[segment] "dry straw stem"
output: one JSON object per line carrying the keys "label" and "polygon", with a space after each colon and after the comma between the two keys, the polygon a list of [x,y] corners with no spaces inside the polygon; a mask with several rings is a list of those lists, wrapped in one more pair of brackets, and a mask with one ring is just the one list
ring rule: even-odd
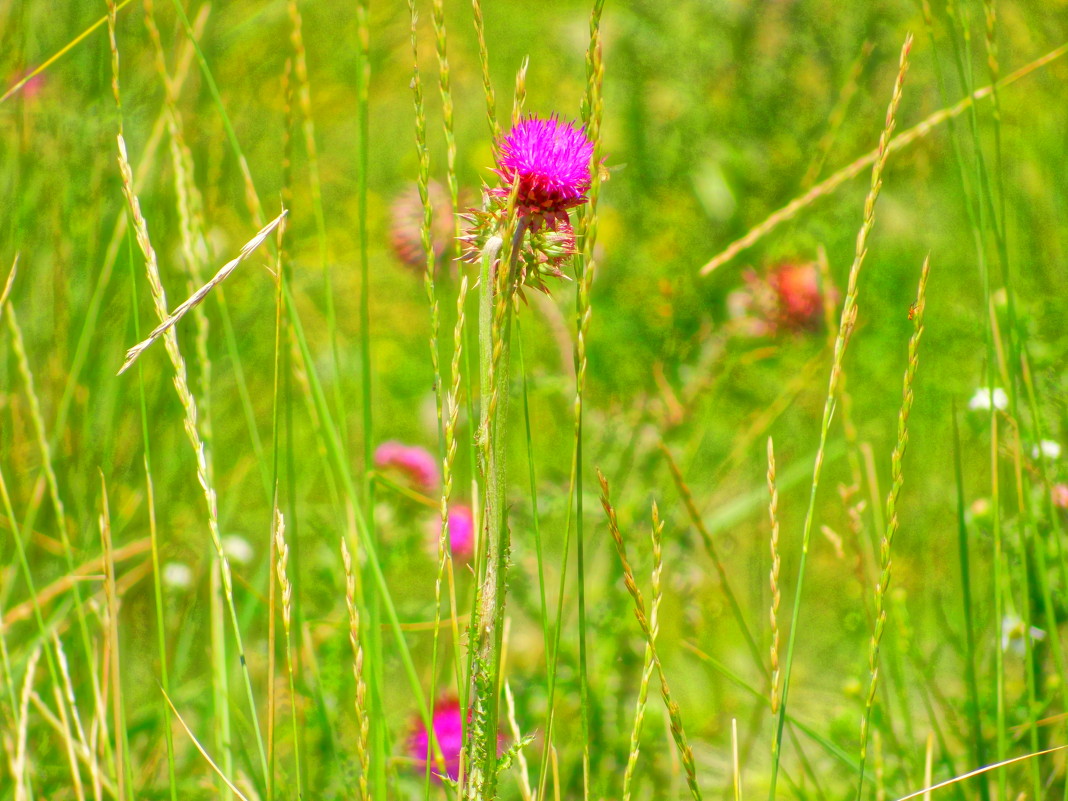
{"label": "dry straw stem", "polygon": [[[211,279],[168,315],[164,312],[165,317],[159,325],[151,331],[147,338],[128,350],[125,360],[117,375],[124,373],[144,351],[182,319],[191,309],[197,305],[218,285],[223,281],[264,242],[271,232],[281,225],[288,214],[284,208],[277,217],[265,226],[250,240],[242,248],[238,256],[225,264],[219,270]],[[122,161],[127,162],[124,140],[119,136],[119,146],[122,153]],[[140,232],[138,236],[140,243]]]}
{"label": "dry straw stem", "polygon": [[29,793],[29,761],[27,760],[28,708],[38,662],[42,653],[42,647],[39,645],[30,652],[25,670],[16,720],[18,721],[16,740],[11,765],[11,771],[16,780],[15,797],[17,801],[22,801],[31,797]]}
{"label": "dry straw stem", "polygon": [[901,797],[895,801],[910,801],[921,796],[926,796],[932,792],[995,770],[1034,758],[1059,752],[1068,749],[1068,745],[1062,745],[1023,755],[985,766],[934,785],[926,787]]}
{"label": "dry straw stem", "polygon": [[358,782],[361,801],[369,801],[368,778],[370,774],[369,749],[369,718],[367,712],[367,691],[363,673],[364,656],[360,636],[360,615],[356,597],[356,579],[352,559],[344,538],[339,539],[346,582],[346,603],[349,619],[349,637],[353,655],[353,672],[356,688],[354,706],[358,732],[356,743],[356,755],[361,768]]}
{"label": "dry straw stem", "polygon": [[908,421],[914,399],[913,385],[918,364],[918,348],[924,330],[923,323],[926,290],[930,269],[929,257],[924,260],[913,315],[914,328],[908,344],[908,361],[903,382],[903,396],[898,418],[898,435],[891,459],[891,485],[886,502],[886,529],[880,547],[880,577],[875,589],[875,619],[869,652],[869,685],[860,735],[860,769],[858,783],[858,800],[862,792],[869,729],[879,673],[879,653],[887,616],[885,607],[886,595],[892,576],[891,551],[895,535],[899,527],[897,504],[904,481],[902,463],[908,440]]}
{"label": "dry straw stem", "polygon": [[[175,717],[189,736],[194,745],[212,769],[232,792],[242,801],[250,801],[233,783],[224,773],[195,736],[178,711],[170,698],[161,688],[163,695]],[[121,799],[122,795],[116,797]]]}
{"label": "dry straw stem", "polygon": [[[647,643],[645,650],[643,668],[641,675],[628,756],[623,779],[622,801],[630,801],[634,772],[639,754],[641,736],[647,703],[649,685],[654,667],[652,647]],[[651,537],[652,543],[653,567],[651,581],[653,600],[649,621],[652,641],[655,644],[659,628],[659,614],[662,598],[661,576],[663,564],[662,555],[662,539],[663,523],[652,527]]]}
{"label": "dry straw stem", "polygon": [[[776,748],[780,750],[787,709],[794,646],[799,625],[800,602],[803,594],[804,577],[814,518],[816,498],[836,396],[839,379],[842,373],[844,356],[857,320],[858,277],[867,253],[868,238],[874,223],[875,206],[882,184],[882,177],[889,153],[889,146],[901,97],[913,40],[910,33],[906,38],[901,51],[897,76],[877,149],[878,156],[873,165],[870,188],[865,202],[863,221],[857,235],[854,259],[850,269],[834,350],[834,354],[822,419],[819,444],[813,468],[813,476],[802,536],[801,553],[783,677],[782,698],[776,733]],[[769,798],[774,799],[779,763],[777,758],[772,765]]]}
{"label": "dry straw stem", "polygon": [[[742,251],[750,247],[781,224],[791,219],[800,211],[822,197],[830,194],[845,182],[858,175],[865,169],[885,156],[882,145],[835,173],[772,214],[701,267],[698,274],[705,276],[730,261]],[[997,89],[1003,88],[1058,59],[1068,53],[1068,42],[1015,71],[996,83],[982,87],[952,106],[935,112],[916,125],[890,140],[886,148],[890,152],[900,150],[923,138],[941,124],[962,114],[978,101],[994,94]]]}
{"label": "dry straw stem", "polygon": [[[618,525],[616,512],[611,502],[609,484],[599,469],[597,473],[601,489],[601,502],[607,517],[610,532],[624,571],[624,583],[635,604],[635,615],[645,637],[648,648],[660,679],[662,696],[668,712],[671,735],[677,748],[691,794],[696,801],[701,801],[701,794],[697,783],[694,757],[685,733],[679,707],[671,698],[670,689],[655,644],[655,631],[648,615],[642,594],[636,583],[633,570],[628,560],[624,541]],[[653,529],[662,531],[663,525],[659,519],[657,507],[653,504]]]}

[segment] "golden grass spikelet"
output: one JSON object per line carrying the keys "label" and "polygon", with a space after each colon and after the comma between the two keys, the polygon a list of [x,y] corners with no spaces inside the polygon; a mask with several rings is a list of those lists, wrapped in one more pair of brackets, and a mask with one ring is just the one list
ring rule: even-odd
{"label": "golden grass spikelet", "polygon": [[[686,776],[687,785],[695,801],[701,801],[701,793],[697,783],[694,756],[685,733],[679,707],[672,698],[669,685],[655,645],[655,631],[646,612],[645,602],[635,580],[633,569],[628,560],[624,541],[618,525],[616,513],[611,501],[608,482],[599,469],[597,473],[601,489],[601,503],[608,519],[609,529],[624,572],[624,583],[634,602],[636,617],[644,635],[660,680],[662,697],[668,712],[670,729]],[[659,519],[658,510],[654,502],[652,515],[654,531],[662,531],[663,524]]]}
{"label": "golden grass spikelet", "polygon": [[370,774],[370,724],[367,712],[367,690],[364,678],[364,655],[360,637],[360,615],[356,600],[356,579],[351,555],[343,537],[340,542],[341,553],[346,581],[346,603],[349,619],[349,639],[353,654],[353,674],[356,686],[355,700],[354,704],[358,733],[355,749],[357,758],[361,769],[358,783],[361,801],[369,801],[368,778]]}

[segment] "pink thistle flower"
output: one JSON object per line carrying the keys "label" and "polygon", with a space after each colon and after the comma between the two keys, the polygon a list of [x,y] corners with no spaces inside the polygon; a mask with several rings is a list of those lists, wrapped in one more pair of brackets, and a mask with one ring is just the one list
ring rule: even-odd
{"label": "pink thistle flower", "polygon": [[[460,757],[463,746],[463,724],[459,701],[455,699],[442,699],[436,703],[432,715],[432,728],[444,762],[447,777],[454,781],[458,779]],[[420,774],[425,772],[428,757],[431,753],[430,736],[426,727],[421,719],[416,719],[413,723],[408,743],[410,754],[415,763]],[[431,774],[440,783],[440,768],[436,768],[436,759],[431,758]]]}
{"label": "pink thistle flower", "polygon": [[1068,509],[1068,484],[1058,483],[1052,487],[1052,500],[1055,506],[1064,509]]}
{"label": "pink thistle flower", "polygon": [[583,128],[559,120],[554,116],[547,119],[528,117],[517,122],[511,130],[498,144],[498,166],[494,171],[502,180],[502,186],[489,191],[497,198],[508,198],[514,181],[518,180],[517,208],[520,215],[527,218],[532,231],[538,231],[543,225],[555,231],[559,222],[568,222],[567,210],[586,202],[591,180],[590,166],[595,146]]}
{"label": "pink thistle flower", "polygon": [[379,445],[374,454],[374,461],[377,467],[385,469],[392,468],[406,476],[414,485],[424,490],[435,490],[440,481],[436,458],[426,449],[415,446],[408,446],[396,441],[388,441]]}
{"label": "pink thistle flower", "polygon": [[448,523],[449,546],[453,557],[466,561],[470,560],[474,553],[475,539],[474,515],[471,507],[463,504],[457,504],[450,509]]}

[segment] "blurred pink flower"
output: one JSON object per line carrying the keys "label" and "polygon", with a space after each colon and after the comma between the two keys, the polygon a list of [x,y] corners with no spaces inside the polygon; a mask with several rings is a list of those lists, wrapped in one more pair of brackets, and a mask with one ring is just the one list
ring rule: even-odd
{"label": "blurred pink flower", "polygon": [[823,311],[823,301],[817,264],[784,262],[770,270],[764,278],[751,271],[745,274],[746,287],[732,293],[728,300],[729,312],[750,336],[774,336],[784,331],[798,333],[819,329]]}
{"label": "blurred pink flower", "polygon": [[1052,499],[1055,506],[1065,509],[1068,509],[1068,484],[1058,483],[1052,487]]}
{"label": "blurred pink flower", "polygon": [[472,508],[463,504],[457,504],[450,509],[448,524],[449,543],[453,557],[466,561],[470,560],[473,555],[475,543],[474,530],[474,518]]}
{"label": "blurred pink flower", "polygon": [[408,446],[396,441],[388,441],[379,445],[374,454],[374,461],[377,467],[395,469],[403,474],[417,487],[424,490],[433,490],[438,486],[440,479],[436,458],[426,449],[415,446]]}
{"label": "blurred pink flower", "polygon": [[[453,698],[439,700],[435,705],[432,716],[432,728],[443,758],[446,774],[451,779],[455,781],[459,775],[459,764],[463,743],[463,725],[459,701]],[[420,774],[424,774],[430,747],[430,735],[422,719],[417,719],[413,724],[408,743],[410,755],[414,761]],[[440,782],[440,769],[435,766],[436,760],[431,759],[431,772],[436,781]]]}
{"label": "blurred pink flower", "polygon": [[[27,101],[32,100],[38,96],[45,87],[45,75],[41,73],[29,79],[21,88],[18,93]],[[4,86],[0,86],[0,94],[5,93],[12,87],[18,84],[25,76],[13,73],[4,81]]]}
{"label": "blurred pink flower", "polygon": [[[402,263],[421,274],[426,269],[426,257],[422,241],[422,229],[424,210],[417,183],[412,182],[398,194],[391,205],[391,244],[395,253]],[[454,212],[448,191],[439,182],[431,180],[428,185],[428,196],[432,209],[431,242],[436,270],[449,248],[454,228]]]}
{"label": "blurred pink flower", "polygon": [[567,210],[586,202],[591,180],[590,164],[595,146],[582,127],[560,121],[555,116],[547,119],[529,117],[519,120],[498,144],[499,156],[496,171],[503,184],[490,192],[501,199],[510,196],[512,184],[518,179],[517,207],[520,215],[527,217],[532,231],[538,231],[543,225],[555,231],[559,223],[569,223]]}
{"label": "blurred pink flower", "polygon": [[802,264],[782,263],[767,278],[777,297],[777,327],[795,331],[818,329],[822,312],[822,300],[817,266],[813,263]]}

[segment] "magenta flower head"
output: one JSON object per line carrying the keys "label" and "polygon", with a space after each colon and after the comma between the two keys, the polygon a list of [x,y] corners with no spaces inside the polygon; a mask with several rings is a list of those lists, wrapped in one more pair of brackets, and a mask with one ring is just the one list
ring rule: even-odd
{"label": "magenta flower head", "polygon": [[477,263],[490,239],[503,233],[513,209],[509,207],[512,190],[516,191],[514,213],[518,218],[523,236],[516,259],[517,283],[520,291],[525,284],[549,293],[544,277],[566,278],[561,268],[578,250],[568,211],[586,202],[592,179],[591,164],[594,154],[594,145],[583,127],[551,117],[546,119],[531,116],[520,119],[507,134],[497,142],[497,165],[493,170],[501,179],[500,186],[485,189],[483,207],[461,215],[470,223],[461,239],[464,247],[463,259]]}
{"label": "magenta flower head", "polygon": [[520,120],[498,144],[498,167],[493,171],[502,178],[502,186],[490,192],[497,197],[508,198],[514,183],[518,181],[517,208],[520,215],[527,217],[531,230],[536,232],[544,225],[556,231],[559,222],[569,223],[567,210],[586,202],[591,180],[590,166],[595,146],[583,128],[561,121],[554,116],[547,119],[528,117]]}
{"label": "magenta flower head", "polygon": [[[435,704],[432,716],[432,728],[442,755],[447,777],[454,781],[458,779],[460,755],[463,747],[463,725],[459,701],[455,699],[443,699]],[[408,743],[410,756],[414,761],[420,774],[424,774],[430,749],[430,738],[428,730],[421,719],[417,719],[413,724]],[[441,780],[440,767],[436,767],[436,760],[431,760],[431,774],[437,781]]]}
{"label": "magenta flower head", "polygon": [[381,469],[393,469],[405,476],[410,482],[420,489],[429,491],[435,490],[440,482],[440,476],[435,457],[423,447],[408,446],[396,441],[388,441],[379,445],[374,454],[375,465]]}

